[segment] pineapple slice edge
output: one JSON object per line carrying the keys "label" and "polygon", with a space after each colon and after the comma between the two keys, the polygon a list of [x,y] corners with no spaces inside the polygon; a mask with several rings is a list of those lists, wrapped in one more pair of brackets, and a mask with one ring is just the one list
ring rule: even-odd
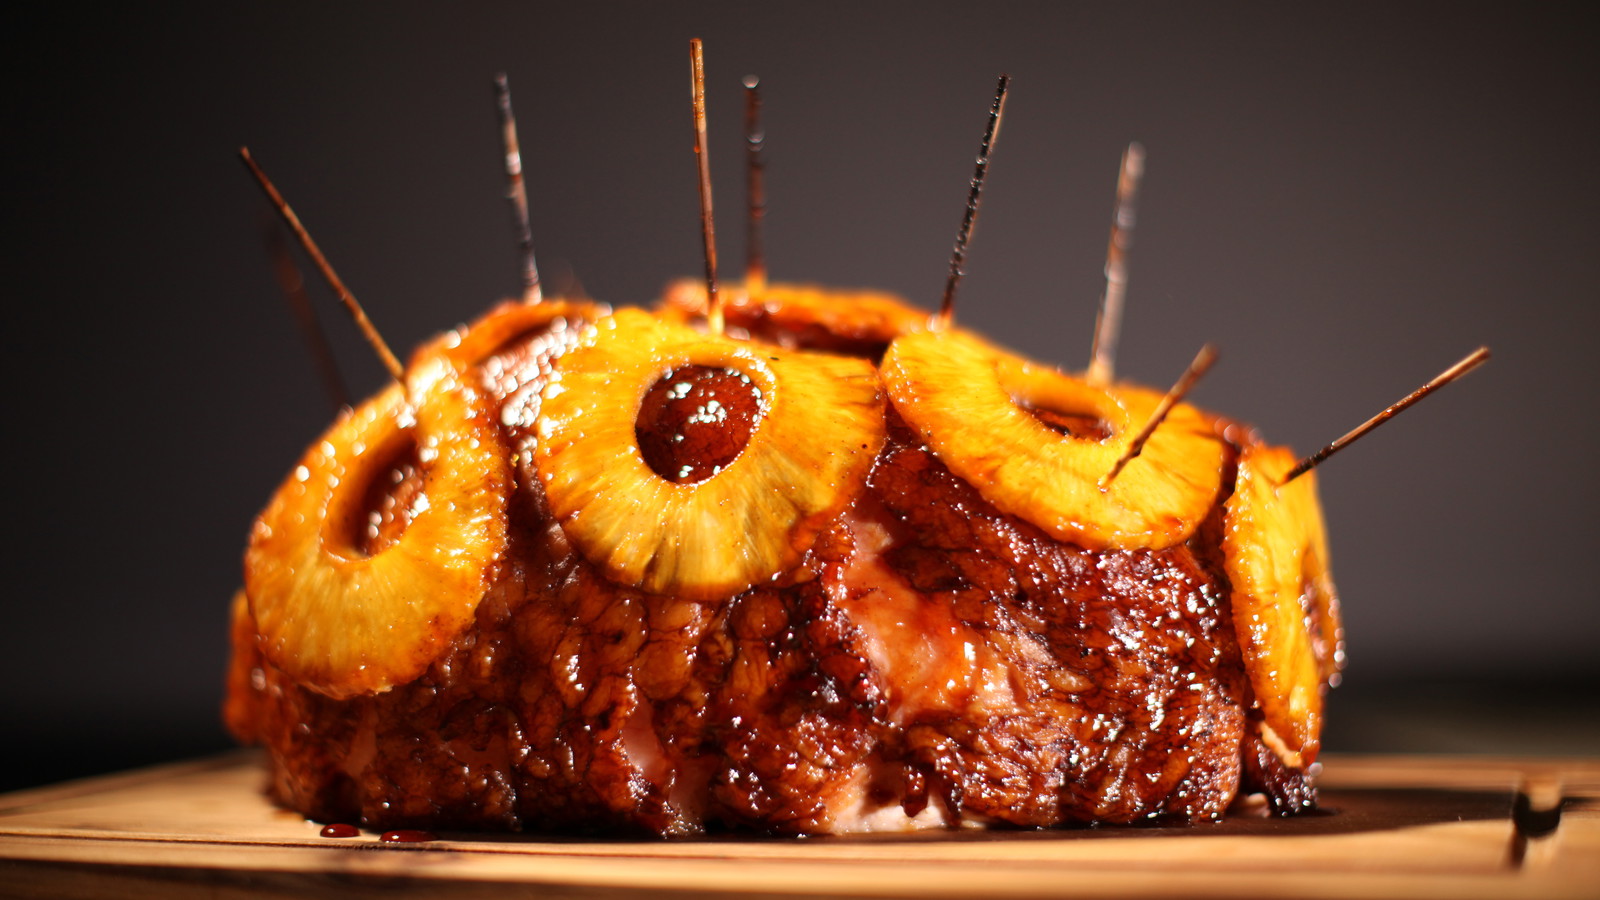
{"label": "pineapple slice edge", "polygon": [[1224,504],[1223,561],[1231,586],[1230,600],[1235,631],[1251,687],[1262,716],[1261,729],[1266,742],[1290,768],[1302,769],[1315,761],[1319,749],[1325,690],[1334,684],[1345,659],[1338,596],[1331,575],[1325,525],[1317,495],[1315,472],[1308,472],[1286,485],[1279,484],[1297,460],[1287,448],[1251,444],[1241,449],[1235,491]]}

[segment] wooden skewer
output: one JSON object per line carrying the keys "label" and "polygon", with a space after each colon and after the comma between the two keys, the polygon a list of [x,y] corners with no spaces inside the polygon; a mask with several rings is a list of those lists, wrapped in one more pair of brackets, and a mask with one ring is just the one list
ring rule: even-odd
{"label": "wooden skewer", "polygon": [[1439,388],[1461,377],[1487,361],[1491,355],[1488,346],[1477,349],[1410,394],[1320,450],[1298,462],[1279,483],[1279,487],[1286,485],[1364,435],[1395,416]]}
{"label": "wooden skewer", "polygon": [[981,144],[970,186],[965,213],[951,256],[950,269],[939,312],[933,321],[933,327],[941,330],[952,322],[956,289],[963,274],[966,249],[974,229],[983,185],[992,151],[997,141],[1010,75],[1003,74],[999,77],[996,93],[992,103],[987,126]]}
{"label": "wooden skewer", "polygon": [[404,369],[353,295],[338,276],[298,218],[276,187],[256,163],[247,147],[240,147],[240,158],[323,275],[394,379],[403,384]]}
{"label": "wooden skewer", "polygon": [[1146,424],[1111,470],[1100,482],[1101,491],[1106,490],[1127,464],[1140,455],[1146,443],[1175,406],[1183,400],[1198,381],[1214,364],[1218,355],[1213,345],[1209,344],[1203,346],[1178,380],[1162,399]]}
{"label": "wooden skewer", "polygon": [[1114,361],[1127,284],[1126,254],[1131,247],[1136,216],[1137,196],[1144,169],[1145,150],[1138,142],[1131,142],[1124,151],[1119,171],[1113,220],[1108,244],[1105,268],[1106,284],[1097,316],[1091,362],[1086,374],[1086,380],[1095,385],[1105,385],[1113,379]]}
{"label": "wooden skewer", "polygon": [[701,218],[707,290],[708,326],[713,333],[722,334],[724,330],[724,316],[717,283],[717,267],[711,182],[707,149],[705,86],[702,41],[695,38],[690,40],[692,87],[692,103],[696,136],[695,151],[697,159]]}
{"label": "wooden skewer", "polygon": [[526,189],[523,173],[517,129],[513,112],[508,79],[506,73],[497,73],[494,83],[504,151],[504,162],[507,180],[507,198],[511,205],[513,234],[517,242],[520,259],[524,302],[532,304],[542,302],[542,289],[534,253]]}
{"label": "wooden skewer", "polygon": [[349,396],[326,336],[317,319],[304,285],[304,281],[280,230],[274,221],[268,218],[264,223],[263,232],[278,283],[295,319],[335,411],[349,405]]}
{"label": "wooden skewer", "polygon": [[761,102],[758,77],[750,75],[743,79],[746,101],[746,134],[747,190],[748,197],[745,282],[747,298],[753,303],[759,303],[766,295],[767,273],[764,255],[763,227],[765,212],[764,179],[764,133],[760,126]]}

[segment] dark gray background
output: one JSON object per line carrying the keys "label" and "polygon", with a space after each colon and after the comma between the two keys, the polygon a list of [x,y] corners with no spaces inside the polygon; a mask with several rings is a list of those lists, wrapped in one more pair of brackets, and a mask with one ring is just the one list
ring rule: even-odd
{"label": "dark gray background", "polygon": [[[961,320],[1040,358],[1079,368],[1087,359],[1118,153],[1134,137],[1150,150],[1120,367],[1127,376],[1164,386],[1207,339],[1224,357],[1194,397],[1308,453],[1484,342],[1495,361],[1326,466],[1321,482],[1349,627],[1352,669],[1334,704],[1329,743],[1353,749],[1588,749],[1597,729],[1596,397],[1600,222],[1596,32],[1575,6],[1118,4],[712,5],[395,4],[208,4],[13,22],[7,106],[7,497],[11,518],[0,656],[0,715],[14,758],[5,787],[224,747],[216,715],[225,656],[225,615],[249,522],[330,412],[274,283],[263,247],[260,197],[233,155],[250,144],[397,349],[474,315],[516,287],[489,80],[496,69],[510,72],[522,128],[537,246],[548,277],[572,270],[594,296],[616,303],[648,303],[668,279],[700,271],[685,44],[706,39],[712,145],[727,275],[740,259],[739,78],[754,71],[766,84],[771,265],[775,278],[888,288],[927,306],[937,302],[995,75],[1008,70],[1015,84],[960,302]],[[364,394],[382,384],[382,372],[317,286],[349,376]],[[1466,716],[1429,730],[1430,716],[1451,708]],[[1479,720],[1499,729],[1475,744]]]}

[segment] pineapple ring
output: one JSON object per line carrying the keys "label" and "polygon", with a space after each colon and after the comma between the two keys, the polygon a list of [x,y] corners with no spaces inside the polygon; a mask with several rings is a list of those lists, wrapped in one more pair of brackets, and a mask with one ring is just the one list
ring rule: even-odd
{"label": "pineapple ring", "polygon": [[[599,321],[583,344],[561,357],[544,395],[535,458],[551,512],[579,550],[617,583],[698,600],[723,597],[770,579],[797,563],[825,522],[855,498],[884,439],[883,400],[874,368],[865,360],[788,350],[704,334],[631,308]],[[748,377],[762,396],[763,408],[743,450],[726,467],[702,482],[680,484],[661,477],[646,464],[636,435],[636,420],[646,393],[667,373],[692,365],[734,369]]]}
{"label": "pineapple ring", "polygon": [[[507,451],[492,419],[478,411],[482,401],[441,361],[412,370],[412,402],[396,384],[343,417],[312,447],[255,523],[245,561],[246,590],[266,658],[292,678],[336,699],[378,692],[415,680],[472,621],[476,607],[496,574],[506,542],[506,508],[513,481]],[[423,494],[403,532],[393,542],[368,556],[355,538],[367,512],[364,503],[369,486],[413,442],[425,471]]]}
{"label": "pineapple ring", "polygon": [[[929,312],[912,306],[893,294],[867,290],[841,290],[806,284],[775,283],[768,286],[759,299],[752,299],[737,288],[723,293],[724,313],[730,323],[755,329],[758,323],[767,322],[780,331],[802,334],[809,328],[819,329],[842,340],[886,344],[896,337],[926,327]],[[661,314],[668,317],[704,316],[707,310],[707,294],[703,280],[687,279],[671,284],[661,302]]]}
{"label": "pineapple ring", "polygon": [[1231,601],[1235,630],[1251,684],[1271,734],[1268,741],[1289,766],[1300,770],[1315,760],[1319,748],[1324,686],[1333,683],[1344,662],[1343,637],[1336,591],[1331,578],[1324,526],[1313,472],[1306,473],[1287,485],[1277,486],[1297,461],[1286,448],[1252,445],[1242,450],[1234,494],[1225,502],[1223,546],[1226,572],[1232,585]]}
{"label": "pineapple ring", "polygon": [[[1213,508],[1220,493],[1225,450],[1206,418],[1186,403],[1176,406],[1133,461],[1103,490],[1101,483],[1161,401],[1161,395],[1125,385],[1103,390],[1055,371],[1038,368],[961,331],[922,331],[901,336],[888,347],[881,372],[896,410],[953,472],[976,487],[988,502],[1039,527],[1056,538],[1092,549],[1160,549],[1186,541]],[[1028,407],[1097,418],[1110,428],[1111,436],[1098,440],[1059,433],[1030,413]]]}
{"label": "pineapple ring", "polygon": [[413,358],[413,366],[434,353],[448,358],[459,370],[480,365],[518,338],[538,330],[564,331],[579,328],[608,314],[610,310],[605,305],[586,301],[548,300],[531,304],[518,300],[506,301],[469,326],[462,326],[441,335],[419,350]]}

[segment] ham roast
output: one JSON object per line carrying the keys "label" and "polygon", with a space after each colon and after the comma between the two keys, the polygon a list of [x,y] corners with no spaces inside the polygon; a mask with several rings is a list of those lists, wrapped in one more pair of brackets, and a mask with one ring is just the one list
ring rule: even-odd
{"label": "ham roast", "polygon": [[234,611],[226,721],[239,739],[265,747],[271,797],[312,819],[412,828],[683,836],[717,831],[801,835],[949,828],[1214,821],[1243,796],[1259,793],[1281,815],[1311,810],[1323,691],[1337,678],[1343,647],[1312,475],[1277,487],[1293,457],[1236,422],[1181,404],[1110,486],[1099,480],[1148,416],[1153,392],[1127,384],[1098,384],[1033,363],[884,295],[773,285],[761,299],[730,298],[725,336],[705,333],[703,290],[681,284],[651,313],[580,302],[509,303],[417,350],[399,384],[342,417],[294,469],[255,526]]}

